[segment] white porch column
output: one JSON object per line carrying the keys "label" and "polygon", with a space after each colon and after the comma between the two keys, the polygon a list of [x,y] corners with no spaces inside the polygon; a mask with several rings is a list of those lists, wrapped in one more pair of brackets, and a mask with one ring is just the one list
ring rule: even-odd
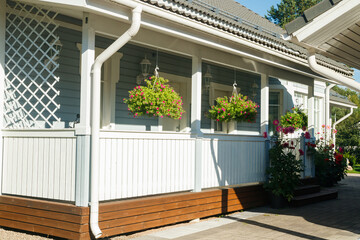
{"label": "white porch column", "polygon": [[261,133],[267,132],[270,130],[268,129],[269,123],[269,79],[267,75],[263,74],[261,76],[261,100],[260,107],[261,115],[260,119],[261,129]]}
{"label": "white porch column", "polygon": [[193,56],[192,61],[192,73],[191,104],[191,131],[193,135],[196,139],[195,146],[195,162],[194,191],[197,192],[201,191],[202,169],[201,167],[202,163],[202,142],[201,121],[201,102],[202,80],[202,59],[198,56]]}
{"label": "white porch column", "polygon": [[3,139],[2,135],[3,121],[3,117],[4,111],[3,113],[4,101],[4,95],[5,73],[5,49],[6,21],[6,0],[0,0],[0,6],[2,6],[0,9],[0,194],[2,194],[2,169],[3,163],[2,165],[3,158],[2,160],[3,152]]}
{"label": "white porch column", "polygon": [[90,14],[84,13],[83,17],[82,38],[81,61],[81,77],[80,110],[80,123],[75,125],[77,138],[76,172],[75,204],[78,206],[88,206],[89,200],[89,196],[90,152],[90,137],[91,133],[90,124],[90,108],[91,100],[90,96],[91,92],[91,67],[94,62],[95,54],[95,32],[92,26],[93,19]]}
{"label": "white porch column", "polygon": [[310,136],[314,136],[315,131],[314,106],[315,108],[314,101],[315,98],[314,93],[314,83],[313,81],[312,86],[308,86],[308,132],[312,135]]}

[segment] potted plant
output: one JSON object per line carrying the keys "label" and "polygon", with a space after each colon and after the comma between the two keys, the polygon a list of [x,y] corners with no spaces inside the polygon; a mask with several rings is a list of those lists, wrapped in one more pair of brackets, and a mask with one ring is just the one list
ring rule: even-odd
{"label": "potted plant", "polygon": [[294,130],[300,129],[307,128],[308,122],[308,116],[301,109],[297,107],[293,107],[292,110],[292,112],[288,111],[285,115],[281,116],[280,122],[282,127],[292,127],[296,129]]}
{"label": "potted plant", "polygon": [[228,98],[227,96],[216,98],[216,105],[211,106],[209,110],[209,115],[208,113],[209,118],[215,120],[219,122],[228,122],[233,121],[240,122],[244,121],[251,122],[255,122],[257,113],[257,108],[259,108],[259,105],[252,101],[248,99],[248,97],[241,94],[235,94]]}
{"label": "potted plant", "polygon": [[172,87],[168,84],[169,80],[159,77],[152,76],[147,80],[145,80],[147,86],[136,86],[133,90],[129,91],[129,98],[124,98],[123,101],[128,105],[128,109],[134,117],[142,116],[143,115],[153,117],[167,117],[175,119],[180,119],[184,113],[182,98],[176,93]]}
{"label": "potted plant", "polygon": [[[299,143],[299,141],[285,139],[281,138],[277,133],[271,139],[273,145],[269,152],[270,165],[267,169],[266,173],[268,178],[264,184],[264,188],[268,191],[270,196],[271,206],[275,208],[280,208],[285,206],[286,200],[289,201],[293,198],[295,187],[299,185],[300,181],[300,173],[303,169],[302,168],[302,160],[296,158],[296,148]],[[304,153],[300,148],[299,151],[300,155],[303,155]],[[283,130],[278,128],[279,132]]]}

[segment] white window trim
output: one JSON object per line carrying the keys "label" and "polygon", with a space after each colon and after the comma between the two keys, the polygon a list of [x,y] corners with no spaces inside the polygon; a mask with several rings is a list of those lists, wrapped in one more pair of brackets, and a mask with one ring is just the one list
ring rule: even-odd
{"label": "white window trim", "polygon": [[[281,121],[280,120],[281,116],[285,113],[283,112],[284,106],[283,105],[284,101],[284,93],[282,89],[269,89],[269,101],[268,105],[269,109],[269,114],[270,112],[270,106],[274,106],[276,105],[274,104],[270,104],[270,94],[275,92],[279,93],[279,104],[275,106],[280,106],[279,107],[279,115],[277,120]],[[269,121],[269,124],[272,124],[272,122],[270,123]]]}

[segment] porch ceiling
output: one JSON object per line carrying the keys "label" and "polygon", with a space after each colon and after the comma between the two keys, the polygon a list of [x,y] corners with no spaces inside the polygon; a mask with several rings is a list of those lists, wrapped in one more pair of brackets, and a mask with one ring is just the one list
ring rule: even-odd
{"label": "porch ceiling", "polygon": [[294,37],[295,41],[299,42],[307,48],[312,48],[318,51],[319,53],[355,68],[360,69],[360,0],[324,0],[321,3],[306,11],[303,16],[286,25],[286,30]]}

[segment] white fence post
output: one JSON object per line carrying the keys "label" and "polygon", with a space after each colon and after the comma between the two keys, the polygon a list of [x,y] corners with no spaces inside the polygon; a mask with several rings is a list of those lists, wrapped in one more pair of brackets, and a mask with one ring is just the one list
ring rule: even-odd
{"label": "white fence post", "polygon": [[198,56],[193,56],[192,61],[192,74],[191,105],[191,130],[194,135],[192,136],[196,137],[195,150],[195,164],[194,191],[197,192],[201,191],[202,167],[201,168],[202,160],[202,143],[201,122],[201,110],[202,76],[202,59]]}

